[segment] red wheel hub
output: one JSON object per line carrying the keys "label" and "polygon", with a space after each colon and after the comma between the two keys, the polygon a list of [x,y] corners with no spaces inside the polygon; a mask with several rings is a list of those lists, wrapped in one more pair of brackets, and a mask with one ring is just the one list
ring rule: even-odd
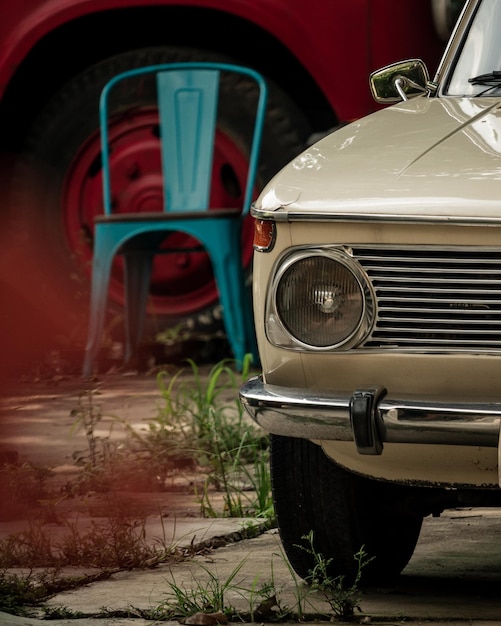
{"label": "red wheel hub", "polygon": [[[153,109],[137,109],[111,123],[109,130],[113,207],[116,212],[142,212],[161,211],[163,206],[162,178],[158,132],[158,116]],[[176,253],[156,256],[150,286],[149,312],[172,317],[191,315],[206,308],[218,301],[217,289],[212,274],[210,261],[205,252],[177,252]],[[66,234],[71,248],[86,274],[90,276],[94,217],[102,212],[102,181],[100,159],[100,140],[97,132],[81,148],[68,171],[64,186],[63,201]],[[246,157],[229,136],[217,130],[210,208],[230,208],[241,206],[248,164]],[[123,305],[123,276],[121,258],[116,258],[110,283],[110,298]],[[245,268],[249,266],[252,256],[252,217],[247,217],[242,234],[242,260]],[[187,248],[196,246],[197,242],[185,234],[173,233],[164,241],[166,247]]]}

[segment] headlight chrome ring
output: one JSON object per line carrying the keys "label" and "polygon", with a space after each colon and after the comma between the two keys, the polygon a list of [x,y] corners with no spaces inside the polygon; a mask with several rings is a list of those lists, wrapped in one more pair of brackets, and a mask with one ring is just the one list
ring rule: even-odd
{"label": "headlight chrome ring", "polygon": [[271,343],[292,349],[309,349],[325,351],[351,347],[361,342],[367,335],[374,321],[374,299],[369,280],[362,268],[349,254],[348,248],[332,248],[322,249],[301,249],[290,254],[282,260],[274,276],[267,309],[267,334]]}

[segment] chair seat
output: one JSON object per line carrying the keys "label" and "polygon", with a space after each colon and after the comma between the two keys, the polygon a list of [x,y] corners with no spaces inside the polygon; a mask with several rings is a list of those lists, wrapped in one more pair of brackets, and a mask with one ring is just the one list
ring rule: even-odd
{"label": "chair seat", "polygon": [[241,211],[239,208],[230,208],[226,209],[212,209],[209,211],[184,211],[164,213],[160,212],[128,213],[120,213],[105,215],[99,215],[95,217],[95,223],[138,222],[142,221],[149,222],[167,222],[179,220],[194,219],[207,220],[211,219],[234,218],[241,218]]}

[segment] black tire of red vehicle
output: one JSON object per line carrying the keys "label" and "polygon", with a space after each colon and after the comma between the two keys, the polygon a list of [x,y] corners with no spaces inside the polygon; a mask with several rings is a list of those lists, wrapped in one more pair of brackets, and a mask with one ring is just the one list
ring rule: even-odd
{"label": "black tire of red vehicle", "polygon": [[[118,73],[130,68],[159,63],[214,60],[232,63],[233,59],[190,49],[161,47],[130,51],[108,59],[90,68],[71,80],[52,98],[27,134],[26,147],[15,170],[13,223],[15,233],[22,233],[21,245],[28,293],[36,293],[36,302],[43,302],[48,311],[57,312],[61,329],[68,339],[82,344],[85,339],[92,246],[93,216],[101,211],[100,156],[98,125],[98,97],[106,81]],[[159,269],[152,279],[153,308],[149,310],[145,333],[150,340],[159,332],[183,322],[195,331],[213,332],[222,328],[216,288],[207,258],[202,252],[180,256],[175,269],[161,264],[167,255],[158,256]],[[269,83],[269,96],[258,176],[257,192],[280,168],[303,149],[309,130],[303,117],[283,91]],[[228,79],[220,86],[223,103],[221,142],[221,161],[234,159],[233,177],[239,175],[239,163],[247,156],[251,133],[251,115],[255,94],[248,79]],[[154,125],[153,92],[143,86],[122,95],[121,106],[135,107],[135,116],[110,129],[110,140],[148,142],[152,136],[145,137]],[[158,178],[146,177],[133,209],[141,203],[145,210],[160,209]],[[110,325],[119,320],[122,304],[121,268],[117,264],[110,287]],[[244,226],[242,258],[249,278],[251,272],[252,250],[252,218]],[[224,202],[234,192],[226,187],[222,191]],[[137,172],[131,172],[130,176],[137,187]],[[123,326],[119,323],[114,325],[118,331]],[[27,260],[29,250],[31,262]]]}
{"label": "black tire of red vehicle", "polygon": [[403,509],[410,488],[363,478],[345,470],[330,460],[319,446],[303,439],[271,436],[271,475],[274,506],[283,548],[295,572],[304,579],[308,579],[314,564],[312,556],[306,549],[308,544],[303,538],[312,531],[316,551],[331,560],[329,573],[333,576],[343,575],[348,580],[353,580],[358,568],[354,555],[362,548],[371,560],[362,570],[362,584],[368,584],[397,576],[411,558],[420,533],[423,517]]}

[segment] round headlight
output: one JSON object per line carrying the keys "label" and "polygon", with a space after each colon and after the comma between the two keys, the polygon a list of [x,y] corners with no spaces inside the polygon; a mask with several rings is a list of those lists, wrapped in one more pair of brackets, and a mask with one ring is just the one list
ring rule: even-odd
{"label": "round headlight", "polygon": [[310,254],[293,260],[286,265],[277,283],[275,295],[275,305],[276,313],[285,330],[295,340],[312,347],[324,348],[335,347],[345,343],[356,334],[362,323],[365,306],[364,290],[358,277],[343,260],[341,255]]}

